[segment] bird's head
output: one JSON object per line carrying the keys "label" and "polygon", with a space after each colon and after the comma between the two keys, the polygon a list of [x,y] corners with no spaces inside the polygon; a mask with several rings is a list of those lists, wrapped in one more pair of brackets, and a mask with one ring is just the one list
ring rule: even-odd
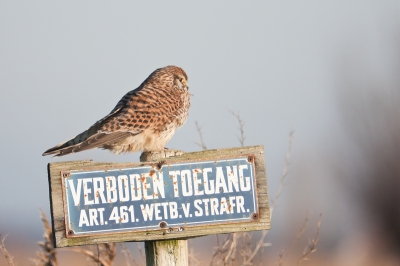
{"label": "bird's head", "polygon": [[174,85],[180,89],[187,90],[189,90],[189,88],[186,74],[182,69],[183,74],[176,74],[174,78]]}
{"label": "bird's head", "polygon": [[186,73],[182,68],[175,66],[167,66],[156,70],[149,76],[148,80],[150,81],[150,80],[154,82],[160,82],[164,84],[168,84],[173,87],[187,91],[189,89],[188,82],[188,78]]}

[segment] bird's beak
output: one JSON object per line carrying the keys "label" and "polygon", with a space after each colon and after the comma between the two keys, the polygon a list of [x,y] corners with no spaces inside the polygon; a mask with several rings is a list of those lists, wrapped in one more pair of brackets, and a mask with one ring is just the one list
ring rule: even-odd
{"label": "bird's beak", "polygon": [[189,87],[187,82],[184,78],[183,80],[183,85],[187,88],[185,89],[189,90]]}

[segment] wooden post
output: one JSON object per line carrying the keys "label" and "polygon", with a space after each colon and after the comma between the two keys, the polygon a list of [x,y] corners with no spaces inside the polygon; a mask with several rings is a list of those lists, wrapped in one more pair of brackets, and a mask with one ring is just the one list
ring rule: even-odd
{"label": "wooden post", "polygon": [[160,266],[164,265],[173,266],[188,266],[188,245],[187,240],[164,240],[162,241],[145,241],[146,265],[149,266]]}
{"label": "wooden post", "polygon": [[[188,266],[188,245],[187,240],[162,240],[160,241],[145,241],[145,245],[146,263],[147,266],[161,266],[165,265],[172,266]],[[174,150],[167,150],[159,152],[143,152],[140,157],[140,161],[143,162],[158,160],[162,161],[160,160],[167,158],[184,154],[184,151]]]}

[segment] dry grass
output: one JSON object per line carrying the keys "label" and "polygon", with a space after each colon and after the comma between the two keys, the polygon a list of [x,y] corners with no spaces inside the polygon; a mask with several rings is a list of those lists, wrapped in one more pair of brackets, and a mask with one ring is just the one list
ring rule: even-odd
{"label": "dry grass", "polygon": [[[40,210],[44,231],[44,240],[38,243],[41,248],[41,252],[37,252],[37,257],[31,260],[35,265],[48,266],[58,266],[57,257],[57,249],[54,248],[53,238],[52,233],[52,229],[46,216],[42,210]],[[93,245],[88,247],[87,249],[80,247],[73,248],[67,249],[62,249],[62,251],[71,252],[75,252],[83,254],[93,262],[98,265],[105,266],[112,266],[116,255],[116,243],[107,243],[105,244]],[[126,256],[131,256],[130,253]],[[127,254],[123,251],[124,255]]]}
{"label": "dry grass", "polygon": [[9,265],[13,266],[15,265],[13,261],[13,257],[8,251],[6,248],[5,244],[5,240],[7,236],[7,235],[3,237],[2,236],[0,232],[0,249],[3,253],[4,257],[5,257],[8,264]]}
{"label": "dry grass", "polygon": [[80,247],[76,248],[72,248],[65,251],[70,251],[79,253],[83,254],[95,263],[99,265],[100,266],[109,266],[113,265],[114,259],[116,255],[116,243],[106,243],[102,244],[94,245],[89,246],[89,249],[80,248]]}
{"label": "dry grass", "polygon": [[309,240],[309,244],[306,246],[301,257],[298,261],[298,265],[300,265],[302,261],[308,260],[308,256],[316,251],[316,247],[318,242],[319,242],[319,236],[321,223],[322,215],[321,213],[319,219],[317,226],[317,229],[315,237],[313,239]]}
{"label": "dry grass", "polygon": [[309,213],[308,211],[305,219],[302,225],[298,231],[295,238],[287,249],[282,249],[279,255],[279,257],[278,264],[281,265],[279,266],[284,265],[285,260],[289,257],[290,253],[294,247],[295,247],[306,228],[306,226],[309,220]]}
{"label": "dry grass", "polygon": [[40,208],[41,219],[43,224],[44,232],[44,241],[37,242],[39,243],[37,244],[41,247],[41,251],[36,253],[37,257],[31,260],[35,265],[39,265],[54,266],[58,265],[57,258],[57,253],[55,248],[54,247],[52,232],[52,228],[46,216],[42,210]]}
{"label": "dry grass", "polygon": [[189,251],[188,257],[188,261],[189,265],[194,266],[199,266],[204,264],[202,262],[199,258],[198,260],[198,255],[199,254],[195,253],[195,249],[193,247],[192,242],[194,241],[193,239],[189,239],[188,242],[188,253]]}
{"label": "dry grass", "polygon": [[[272,244],[265,241],[265,239],[269,231],[267,230],[263,230],[257,241],[252,233],[248,232],[227,234],[227,236],[216,235],[216,245],[214,249],[210,265],[263,265],[262,261],[264,252],[264,248],[269,246]],[[294,137],[294,132],[292,129],[289,134],[289,143],[287,152],[285,158],[285,162],[282,175],[281,175],[278,189],[270,205],[270,215],[272,220],[272,213],[276,206],[276,202],[281,195],[284,187],[290,164],[291,151]],[[307,213],[306,219],[300,228],[295,238],[287,250],[282,250],[279,256],[278,265],[284,265],[286,258],[289,257],[290,252],[297,243],[304,232],[309,219],[309,214]],[[309,243],[298,261],[298,265],[305,260],[307,260],[309,255],[316,251],[316,246],[318,242],[321,220],[321,215],[317,227],[317,234]],[[244,123],[239,114],[229,111],[237,120],[240,133],[238,140],[241,146],[244,146],[245,136]],[[204,141],[202,135],[201,128],[196,121],[196,126],[200,139],[200,143],[196,142],[200,147],[205,148]],[[255,262],[256,257],[258,257],[258,261]]]}
{"label": "dry grass", "polygon": [[[128,266],[131,264],[128,262],[132,262],[135,266],[143,265],[142,264],[136,261],[130,251],[124,244],[120,244],[121,248],[122,246],[122,252],[125,258],[126,264]],[[139,244],[136,241],[136,245],[140,253],[143,263],[145,263],[145,259],[143,251]]]}
{"label": "dry grass", "polygon": [[[234,265],[238,262],[242,265],[255,265],[254,259],[258,256],[259,258],[258,264],[263,266],[262,260],[264,249],[272,244],[264,241],[269,231],[267,230],[263,230],[258,240],[254,239],[253,233],[246,232],[229,234],[223,241],[220,241],[220,237],[216,235],[216,244],[215,251],[210,265]],[[270,214],[272,219],[272,213],[276,205],[277,200],[282,193],[290,164],[290,160],[293,140],[294,138],[294,132],[290,130],[289,139],[289,146],[286,154],[285,163],[277,192],[270,206]],[[240,136],[238,140],[243,147],[245,138],[244,133],[244,123],[239,114],[232,113],[237,119],[239,124]]]}
{"label": "dry grass", "polygon": [[126,265],[130,265],[129,261],[130,262],[132,262],[134,266],[139,266],[139,265],[133,257],[131,253],[124,244],[120,244],[121,248],[122,248],[122,252],[125,258],[126,264]]}
{"label": "dry grass", "polygon": [[[210,265],[263,265],[263,258],[264,248],[272,245],[265,240],[268,230],[263,230],[260,235],[256,238],[254,234],[250,232],[235,233],[224,235],[215,235],[216,239],[216,246],[214,247]],[[83,254],[90,260],[98,265],[105,266],[112,266],[117,253],[117,244],[113,243],[104,243],[106,244],[93,245],[86,248],[78,247],[62,250],[69,252],[75,252]],[[41,210],[41,217],[44,229],[44,241],[39,242],[42,251],[37,252],[37,257],[30,260],[36,265],[57,266],[57,251],[54,247],[52,235],[52,229],[43,211]],[[270,213],[271,217],[277,201],[282,193],[290,164],[290,159],[294,132],[290,130],[289,139],[289,145],[285,159],[285,163],[277,192],[270,205]],[[283,265],[294,247],[296,246],[304,232],[309,219],[309,214],[307,213],[306,217],[296,236],[287,249],[282,249],[279,255],[278,265]],[[298,265],[307,260],[309,256],[316,251],[316,247],[319,241],[319,237],[321,221],[321,214],[318,223],[315,237],[309,241],[298,261]],[[143,264],[136,261],[129,250],[124,244],[120,244],[125,260],[126,265],[131,265],[138,266]],[[235,116],[238,121],[240,133],[239,141],[242,147],[244,145],[245,138],[244,131],[244,123],[239,114],[230,111],[231,114]],[[189,265],[203,265],[202,260],[197,258],[191,241],[189,247]],[[4,243],[5,239],[0,236],[1,242],[0,247],[9,265],[14,265],[13,258],[7,250]],[[195,143],[205,150],[206,148],[200,126],[196,121],[195,124],[201,141]],[[142,248],[136,243],[138,249],[143,263],[145,261],[145,256]]]}

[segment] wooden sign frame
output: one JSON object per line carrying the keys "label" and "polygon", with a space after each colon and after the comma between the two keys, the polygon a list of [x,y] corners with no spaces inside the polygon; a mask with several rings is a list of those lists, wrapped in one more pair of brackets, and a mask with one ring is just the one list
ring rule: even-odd
{"label": "wooden sign frame", "polygon": [[176,162],[187,162],[203,160],[214,160],[246,155],[254,155],[254,160],[256,180],[256,186],[259,210],[259,216],[257,221],[251,222],[240,222],[190,227],[182,231],[176,230],[170,231],[165,228],[120,233],[112,234],[101,234],[70,238],[66,237],[65,215],[61,173],[69,170],[110,169],[134,167],[149,165],[154,166],[158,164],[158,161],[118,163],[110,163],[94,162],[90,160],[73,161],[50,163],[48,165],[48,170],[53,236],[55,247],[63,247],[81,245],[96,244],[114,242],[163,240],[172,239],[185,239],[213,234],[232,233],[238,232],[270,229],[270,212],[268,199],[267,184],[263,146],[245,147],[208,150],[198,152],[186,153],[180,156],[173,157],[162,159],[165,164],[172,164]]}

